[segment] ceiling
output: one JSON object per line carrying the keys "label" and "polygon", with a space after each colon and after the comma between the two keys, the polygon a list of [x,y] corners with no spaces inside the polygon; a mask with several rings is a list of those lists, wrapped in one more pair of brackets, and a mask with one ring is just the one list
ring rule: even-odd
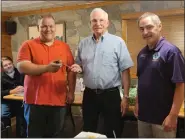
{"label": "ceiling", "polygon": [[1,6],[2,4],[1,8],[2,8],[1,10],[5,12],[16,12],[25,11],[41,9],[48,8],[58,7],[65,6],[81,4],[84,4],[98,2],[96,1],[68,1],[70,0],[66,1],[9,1],[5,0],[7,1],[1,1]]}

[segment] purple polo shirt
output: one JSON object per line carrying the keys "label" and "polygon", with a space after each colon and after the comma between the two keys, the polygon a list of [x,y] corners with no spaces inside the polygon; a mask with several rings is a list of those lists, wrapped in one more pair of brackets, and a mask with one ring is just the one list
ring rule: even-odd
{"label": "purple polo shirt", "polygon": [[178,83],[184,83],[185,81],[185,61],[180,50],[175,46],[164,39],[166,38],[161,38],[157,44],[155,49],[151,50],[149,50],[148,46],[144,47],[140,52],[137,57],[137,65],[138,87],[138,100],[139,106],[138,119],[142,121],[154,124],[159,124],[161,125],[164,120],[169,113],[173,102],[173,98],[175,90],[175,84]]}

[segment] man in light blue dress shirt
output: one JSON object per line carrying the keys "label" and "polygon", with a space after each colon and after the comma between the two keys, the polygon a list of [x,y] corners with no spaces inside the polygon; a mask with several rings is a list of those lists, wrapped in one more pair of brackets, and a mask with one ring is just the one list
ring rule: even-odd
{"label": "man in light blue dress shirt", "polygon": [[[121,137],[122,128],[121,125],[121,118],[125,113],[128,107],[128,99],[130,83],[130,79],[129,68],[133,66],[133,62],[128,51],[125,43],[123,39],[117,36],[108,33],[107,29],[109,25],[108,14],[103,10],[99,8],[95,8],[90,15],[90,19],[91,27],[94,34],[82,40],[79,45],[78,51],[78,55],[76,61],[77,64],[71,65],[71,70],[74,72],[83,72],[84,83],[86,88],[84,92],[82,108],[83,112],[83,117],[84,125],[83,130],[85,131],[96,132],[97,128],[98,119],[100,112],[103,116],[104,120],[105,133],[109,137]],[[121,100],[119,88],[121,85],[124,86],[124,96],[122,100]]]}

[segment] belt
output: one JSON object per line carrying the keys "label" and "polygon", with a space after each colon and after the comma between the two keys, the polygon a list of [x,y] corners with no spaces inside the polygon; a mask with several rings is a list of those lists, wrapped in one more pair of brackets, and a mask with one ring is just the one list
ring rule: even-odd
{"label": "belt", "polygon": [[105,89],[91,89],[87,87],[85,87],[86,90],[92,92],[97,93],[95,94],[100,94],[104,92],[108,92],[113,91],[118,89],[118,86],[116,87]]}

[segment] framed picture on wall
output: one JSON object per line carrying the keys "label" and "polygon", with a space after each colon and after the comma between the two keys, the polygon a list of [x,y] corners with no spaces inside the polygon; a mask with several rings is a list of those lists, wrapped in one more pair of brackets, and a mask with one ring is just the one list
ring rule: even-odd
{"label": "framed picture on wall", "polygon": [[[56,23],[56,34],[55,38],[62,41],[66,42],[66,29],[65,22],[60,22],[62,23]],[[38,30],[37,25],[31,25],[33,26],[29,26],[28,29],[28,39],[33,39],[37,37],[39,37],[39,33]]]}

